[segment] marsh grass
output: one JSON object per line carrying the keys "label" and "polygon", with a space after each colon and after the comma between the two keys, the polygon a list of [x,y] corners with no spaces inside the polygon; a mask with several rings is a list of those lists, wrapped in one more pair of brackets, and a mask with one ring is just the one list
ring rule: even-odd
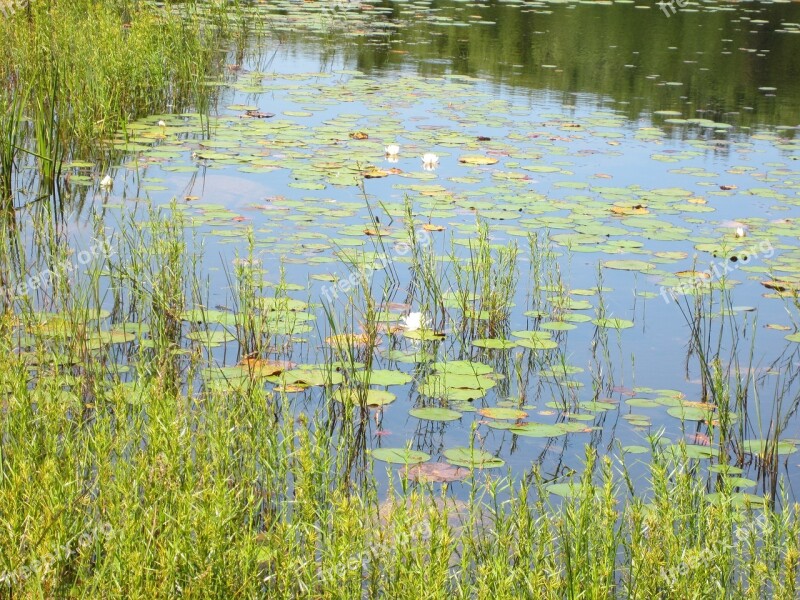
{"label": "marsh grass", "polygon": [[[0,317],[0,390],[3,396],[0,417],[0,597],[109,597],[432,598],[576,598],[797,597],[800,513],[787,499],[764,506],[741,505],[730,488],[721,487],[714,503],[707,500],[707,482],[692,459],[661,450],[655,437],[646,490],[632,484],[627,459],[600,457],[588,447],[582,475],[557,481],[573,485],[565,500],[548,492],[550,483],[534,466],[522,480],[475,470],[463,484],[420,484],[368,457],[373,411],[360,400],[351,404],[309,402],[284,391],[267,390],[259,379],[211,383],[195,378],[209,358],[185,345],[186,323],[180,317],[188,302],[208,295],[198,273],[202,260],[190,252],[180,218],[152,211],[119,223],[114,254],[102,257],[32,300],[16,299]],[[338,341],[330,345],[322,368],[351,375],[374,354],[380,300],[370,277],[360,270],[358,282],[345,307],[329,306],[322,327]],[[229,278],[233,304],[254,318],[237,321],[236,335],[250,340],[246,350],[265,357],[276,351],[263,301],[262,272],[251,251]],[[138,331],[136,339],[118,344],[102,343],[102,332],[125,327]],[[279,282],[268,305],[275,308],[286,295]],[[122,364],[134,368],[138,376],[128,381],[117,372]],[[364,394],[370,380],[362,377],[347,384]],[[105,317],[97,309],[108,301],[112,293],[114,311]],[[496,281],[480,270],[479,286]],[[39,240],[60,239],[46,233],[43,220]],[[63,243],[48,246],[48,252],[66,252]],[[355,343],[354,331],[367,336],[367,344]],[[313,393],[330,395],[333,385]],[[438,298],[435,289],[419,297]],[[48,301],[47,315],[36,306]]]}
{"label": "marsh grass", "polygon": [[[798,352],[786,352],[766,368],[759,369],[755,361],[757,323],[755,318],[737,318],[730,289],[724,279],[710,286],[697,283],[692,296],[686,296],[678,305],[689,327],[690,337],[687,365],[694,357],[702,388],[702,402],[715,408],[716,416],[708,425],[707,433],[710,440],[722,450],[718,455],[724,465],[731,459],[731,464],[740,468],[754,463],[764,491],[774,503],[779,497],[779,466],[788,459],[780,453],[780,442],[785,438],[790,420],[800,407],[800,398],[792,391],[798,375],[792,365]],[[788,301],[785,307],[790,314],[795,306]]]}
{"label": "marsh grass", "polygon": [[[0,187],[5,204],[12,195],[14,173],[28,158],[36,162],[43,194],[53,193],[65,162],[74,156],[99,158],[105,163],[102,153],[108,151],[112,134],[125,128],[127,122],[143,115],[182,111],[192,106],[208,111],[211,90],[205,85],[208,77],[218,69],[223,55],[219,52],[226,31],[220,16],[211,22],[197,11],[194,3],[168,3],[162,8],[148,2],[69,0],[30,0],[25,10],[12,11],[0,21],[0,101],[3,107],[0,149]],[[227,24],[234,20],[236,12],[231,11]]]}

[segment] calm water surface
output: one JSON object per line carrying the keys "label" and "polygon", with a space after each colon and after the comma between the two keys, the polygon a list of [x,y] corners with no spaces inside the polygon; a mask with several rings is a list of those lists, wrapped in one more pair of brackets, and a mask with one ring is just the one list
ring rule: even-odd
{"label": "calm water surface", "polygon": [[[283,275],[290,297],[310,304],[275,341],[275,357],[314,366],[330,355],[323,303],[333,310],[340,329],[359,332],[357,315],[365,294],[339,285],[360,263],[377,302],[394,302],[390,327],[405,313],[422,311],[446,337],[431,343],[385,332],[375,354],[376,368],[409,374],[412,382],[372,387],[396,394],[396,400],[368,414],[366,447],[407,447],[426,452],[437,462],[448,448],[469,445],[474,422],[476,442],[522,477],[537,463],[548,479],[582,469],[585,443],[623,459],[636,472],[654,433],[715,452],[719,437],[715,411],[687,403],[704,399],[698,352],[691,335],[693,270],[716,290],[704,296],[703,340],[735,386],[741,380],[749,398],[739,441],[764,439],[779,424],[787,453],[800,443],[797,419],[800,309],[793,299],[762,284],[779,280],[787,290],[800,280],[800,141],[800,4],[692,4],[668,17],[655,5],[632,3],[446,2],[277,3],[249,8],[263,37],[228,55],[229,71],[206,137],[197,115],[154,115],[135,125],[118,146],[133,152],[118,164],[112,193],[92,189],[86,207],[104,207],[109,226],[145,199],[165,206],[175,199],[194,246],[204,245],[203,269],[210,281],[205,306],[234,307],[228,274],[246,253],[249,234],[266,281],[275,286]],[[438,257],[438,283],[446,294],[458,288],[450,261],[466,258],[483,222],[495,248],[520,247],[508,322],[495,331],[451,305],[445,315],[436,312],[409,269],[403,203],[410,201],[424,253]],[[392,351],[429,352],[439,360],[467,360],[490,366],[496,385],[469,402],[455,402],[445,393],[431,395],[431,361],[401,362]],[[511,406],[528,413],[520,422],[583,424],[585,430],[552,437],[522,437],[475,410]],[[473,340],[521,340],[519,330],[550,330],[555,349],[484,349]],[[561,274],[561,289],[531,274],[529,235],[548,243],[555,255],[546,271]],[[326,409],[322,387],[286,394],[297,412]],[[743,452],[738,463],[759,484],[743,490],[759,494],[774,488],[752,453]],[[447,406],[463,413],[461,419],[444,423],[410,417],[410,408]],[[778,471],[796,498],[797,454],[780,455]],[[237,364],[236,341],[209,350],[210,366]],[[436,169],[423,169],[423,153],[438,155]],[[385,157],[385,145],[401,147],[396,162]],[[382,243],[364,231],[376,228],[375,215],[384,234]],[[392,272],[399,278],[388,295],[381,292]],[[719,461],[702,457],[696,464],[705,469]],[[267,118],[247,117],[247,110],[272,114]]]}

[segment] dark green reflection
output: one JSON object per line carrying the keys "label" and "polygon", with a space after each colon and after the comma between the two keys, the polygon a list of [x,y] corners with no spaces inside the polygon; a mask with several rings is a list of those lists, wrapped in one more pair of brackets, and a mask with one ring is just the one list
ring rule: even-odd
{"label": "dark green reflection", "polygon": [[[589,93],[618,102],[631,118],[651,110],[680,110],[686,118],[701,115],[715,120],[750,126],[757,124],[796,125],[800,122],[800,35],[796,23],[800,22],[800,4],[763,5],[757,4],[703,6],[697,11],[683,8],[668,18],[656,4],[578,4],[468,3],[449,1],[423,3],[375,2],[355,32],[343,17],[321,42],[339,48],[364,72],[373,74],[390,69],[413,67],[423,74],[455,73],[489,78],[495,82],[536,90],[546,89],[567,94]],[[399,23],[399,28],[374,30],[370,26],[384,22]],[[774,96],[757,88],[775,86]],[[299,36],[308,41],[310,36],[300,28]]]}

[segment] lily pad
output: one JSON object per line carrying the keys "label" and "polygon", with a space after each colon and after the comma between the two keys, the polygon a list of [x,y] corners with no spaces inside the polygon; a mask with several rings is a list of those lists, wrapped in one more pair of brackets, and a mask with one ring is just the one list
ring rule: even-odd
{"label": "lily pad", "polygon": [[372,451],[372,455],[374,459],[389,463],[400,464],[414,464],[423,463],[429,461],[431,457],[425,452],[403,448],[379,448]]}
{"label": "lily pad", "polygon": [[631,259],[627,260],[611,260],[603,262],[602,266],[609,269],[629,271],[635,271],[644,272],[652,270],[656,268],[656,265],[645,261]]}
{"label": "lily pad", "polygon": [[495,407],[490,408],[484,408],[478,409],[477,413],[485,417],[502,420],[517,420],[527,417],[527,413],[523,411],[511,408]]}
{"label": "lily pad", "polygon": [[424,407],[420,408],[410,409],[409,414],[414,417],[419,419],[435,421],[451,421],[460,419],[462,417],[462,413],[451,409],[434,407]]}
{"label": "lily pad", "polygon": [[488,452],[477,448],[461,447],[455,447],[444,451],[444,456],[447,461],[453,465],[472,468],[495,468],[503,466],[506,463],[501,459],[494,456]]}

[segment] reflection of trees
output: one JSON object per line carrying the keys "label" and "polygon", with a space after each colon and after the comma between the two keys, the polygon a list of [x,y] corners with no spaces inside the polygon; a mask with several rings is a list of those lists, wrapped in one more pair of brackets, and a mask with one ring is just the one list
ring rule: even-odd
{"label": "reflection of trees", "polygon": [[[399,28],[387,39],[384,35],[363,38],[343,52],[364,72],[395,70],[408,62],[408,57],[395,51],[401,50],[419,61],[415,66],[422,75],[460,74],[493,78],[494,82],[527,88],[589,93],[627,103],[624,108],[632,119],[648,109],[675,109],[693,117],[696,109],[710,109],[714,115],[746,125],[757,123],[796,124],[800,118],[800,92],[798,38],[761,27],[745,27],[738,21],[739,11],[676,14],[667,20],[660,10],[638,10],[631,6],[550,5],[546,10],[529,10],[493,1],[480,6],[447,0],[431,2],[435,21],[405,5],[385,1],[382,8],[392,9],[387,19],[414,24]],[[773,24],[796,21],[796,9],[790,5],[757,7],[758,18]],[[778,86],[777,97],[767,97],[757,89],[762,86]],[[681,82],[682,86],[667,86],[665,82]],[[456,23],[473,22],[467,28]],[[495,25],[476,23],[485,20]]]}

